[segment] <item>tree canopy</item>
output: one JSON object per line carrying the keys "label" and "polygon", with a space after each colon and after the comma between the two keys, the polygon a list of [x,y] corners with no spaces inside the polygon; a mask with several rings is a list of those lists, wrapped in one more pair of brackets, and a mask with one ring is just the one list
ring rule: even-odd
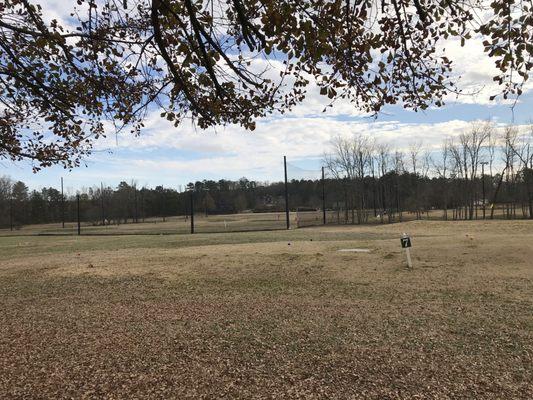
{"label": "tree canopy", "polygon": [[494,60],[499,72],[493,79],[501,85],[500,96],[519,96],[532,67],[533,43],[533,1],[495,0],[491,3],[481,0],[460,1],[452,0],[300,0],[78,0],[70,18],[63,23],[47,17],[46,9],[29,0],[5,0],[0,5],[0,158],[34,160],[35,169],[58,163],[68,167],[76,166],[102,135],[126,129],[139,133],[148,112],[159,108],[162,116],[177,125],[188,118],[201,128],[235,123],[253,131],[256,119],[274,112],[286,112],[305,98],[307,87],[313,82],[330,101],[347,98],[360,110],[376,114],[389,103],[416,110],[442,105],[446,94],[459,91],[452,77],[452,62],[440,47],[446,39],[455,38],[462,42],[482,38],[486,55]]}

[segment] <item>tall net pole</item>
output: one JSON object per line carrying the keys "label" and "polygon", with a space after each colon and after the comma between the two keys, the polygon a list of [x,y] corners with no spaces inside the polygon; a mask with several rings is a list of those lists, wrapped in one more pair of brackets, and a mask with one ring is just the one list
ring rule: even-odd
{"label": "tall net pole", "polygon": [[145,216],[144,199],[144,194],[145,190],[144,186],[141,190],[141,215],[142,221],[144,224],[145,220]]}
{"label": "tall net pole", "polygon": [[289,205],[288,200],[288,186],[287,173],[287,169],[286,156],[284,156],[284,173],[285,193],[285,203],[286,223],[286,230],[290,229]]}
{"label": "tall net pole", "polygon": [[163,222],[165,222],[165,212],[164,208],[165,204],[165,199],[164,186],[161,186],[162,188],[160,199],[160,208],[162,216]]}
{"label": "tall net pole", "polygon": [[11,190],[11,192],[9,201],[10,203],[10,210],[9,214],[10,222],[10,231],[13,231],[14,224],[13,221],[13,195]]}
{"label": "tall net pole", "polygon": [[191,234],[194,234],[194,193],[192,190],[190,193],[190,230]]}
{"label": "tall net pole", "polygon": [[485,196],[486,198],[485,189],[484,169],[484,166],[489,163],[485,161],[484,161],[480,163],[482,168],[482,178],[481,176],[482,182],[482,199],[483,215],[483,219],[486,219],[486,209]]}
{"label": "tall net pole", "polygon": [[326,207],[325,188],[325,176],[324,167],[322,166],[322,200],[323,220],[323,224],[326,225]]}
{"label": "tall net pole", "polygon": [[101,204],[102,222],[102,226],[105,226],[105,217],[104,200],[104,193],[103,184],[101,181]]}
{"label": "tall net pole", "polygon": [[138,223],[138,208],[137,193],[137,189],[135,184],[134,189],[134,213],[135,211],[134,222],[137,223]]}
{"label": "tall net pole", "polygon": [[65,226],[65,217],[64,206],[64,202],[63,183],[63,179],[61,176],[61,205],[62,223],[62,227],[64,230]]}
{"label": "tall net pole", "polygon": [[402,213],[400,201],[400,187],[399,172],[398,175],[396,177],[396,184],[397,210],[398,211],[399,221],[402,222]]}
{"label": "tall net pole", "polygon": [[80,235],[81,235],[81,231],[80,212],[80,195],[78,194],[76,195],[77,205],[77,234]]}

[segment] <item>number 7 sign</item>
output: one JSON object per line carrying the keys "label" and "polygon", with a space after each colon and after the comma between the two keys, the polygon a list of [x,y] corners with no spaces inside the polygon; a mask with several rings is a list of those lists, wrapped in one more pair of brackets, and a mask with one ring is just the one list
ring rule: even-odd
{"label": "number 7 sign", "polygon": [[409,268],[412,268],[412,265],[410,253],[410,249],[412,246],[410,237],[405,233],[404,233],[400,239],[402,248],[405,249],[406,253],[407,261]]}

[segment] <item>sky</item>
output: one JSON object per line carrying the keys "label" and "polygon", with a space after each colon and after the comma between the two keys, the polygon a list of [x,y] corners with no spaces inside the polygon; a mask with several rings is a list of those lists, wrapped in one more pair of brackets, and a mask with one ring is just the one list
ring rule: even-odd
{"label": "sky", "polygon": [[[176,127],[159,117],[160,111],[155,110],[149,115],[139,138],[124,133],[117,137],[112,134],[98,143],[93,154],[78,168],[68,170],[55,166],[33,174],[31,163],[0,161],[0,175],[8,175],[14,180],[23,180],[32,190],[51,186],[59,188],[60,178],[64,178],[67,192],[101,184],[116,186],[120,181],[135,182],[140,186],[154,187],[160,185],[178,189],[193,181],[207,179],[238,179],[242,177],[258,181],[281,181],[283,177],[283,155],[293,165],[306,170],[319,170],[325,153],[330,152],[331,140],[337,136],[347,136],[364,133],[396,149],[407,149],[414,143],[421,143],[424,148],[436,151],[446,137],[453,137],[468,129],[473,121],[491,119],[501,126],[509,123],[526,124],[533,116],[533,84],[529,83],[514,108],[500,101],[489,101],[489,97],[498,91],[492,79],[496,72],[491,60],[483,54],[481,42],[474,40],[461,47],[455,40],[445,43],[446,55],[454,61],[456,75],[460,77],[459,84],[465,93],[477,93],[449,97],[446,106],[421,112],[408,111],[398,107],[386,107],[377,118],[368,118],[348,102],[338,102],[323,112],[328,100],[319,95],[315,87],[310,87],[305,101],[288,114],[258,119],[256,130],[251,132],[237,126],[221,127],[205,131],[194,129],[188,122]],[[45,8],[49,16],[60,18],[72,2],[65,0],[47,0]],[[289,178],[299,178],[302,171],[289,168]]]}

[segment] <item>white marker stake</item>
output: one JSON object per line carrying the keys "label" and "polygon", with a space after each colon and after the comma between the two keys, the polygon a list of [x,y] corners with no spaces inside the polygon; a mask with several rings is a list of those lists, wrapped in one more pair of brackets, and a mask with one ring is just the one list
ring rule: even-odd
{"label": "white marker stake", "polygon": [[406,248],[406,253],[408,266],[411,270],[412,266],[412,263],[410,253],[410,248]]}
{"label": "white marker stake", "polygon": [[412,263],[410,253],[411,241],[409,236],[405,233],[404,232],[401,238],[401,242],[402,248],[404,248],[406,252],[406,255],[408,266],[411,270],[412,268]]}

